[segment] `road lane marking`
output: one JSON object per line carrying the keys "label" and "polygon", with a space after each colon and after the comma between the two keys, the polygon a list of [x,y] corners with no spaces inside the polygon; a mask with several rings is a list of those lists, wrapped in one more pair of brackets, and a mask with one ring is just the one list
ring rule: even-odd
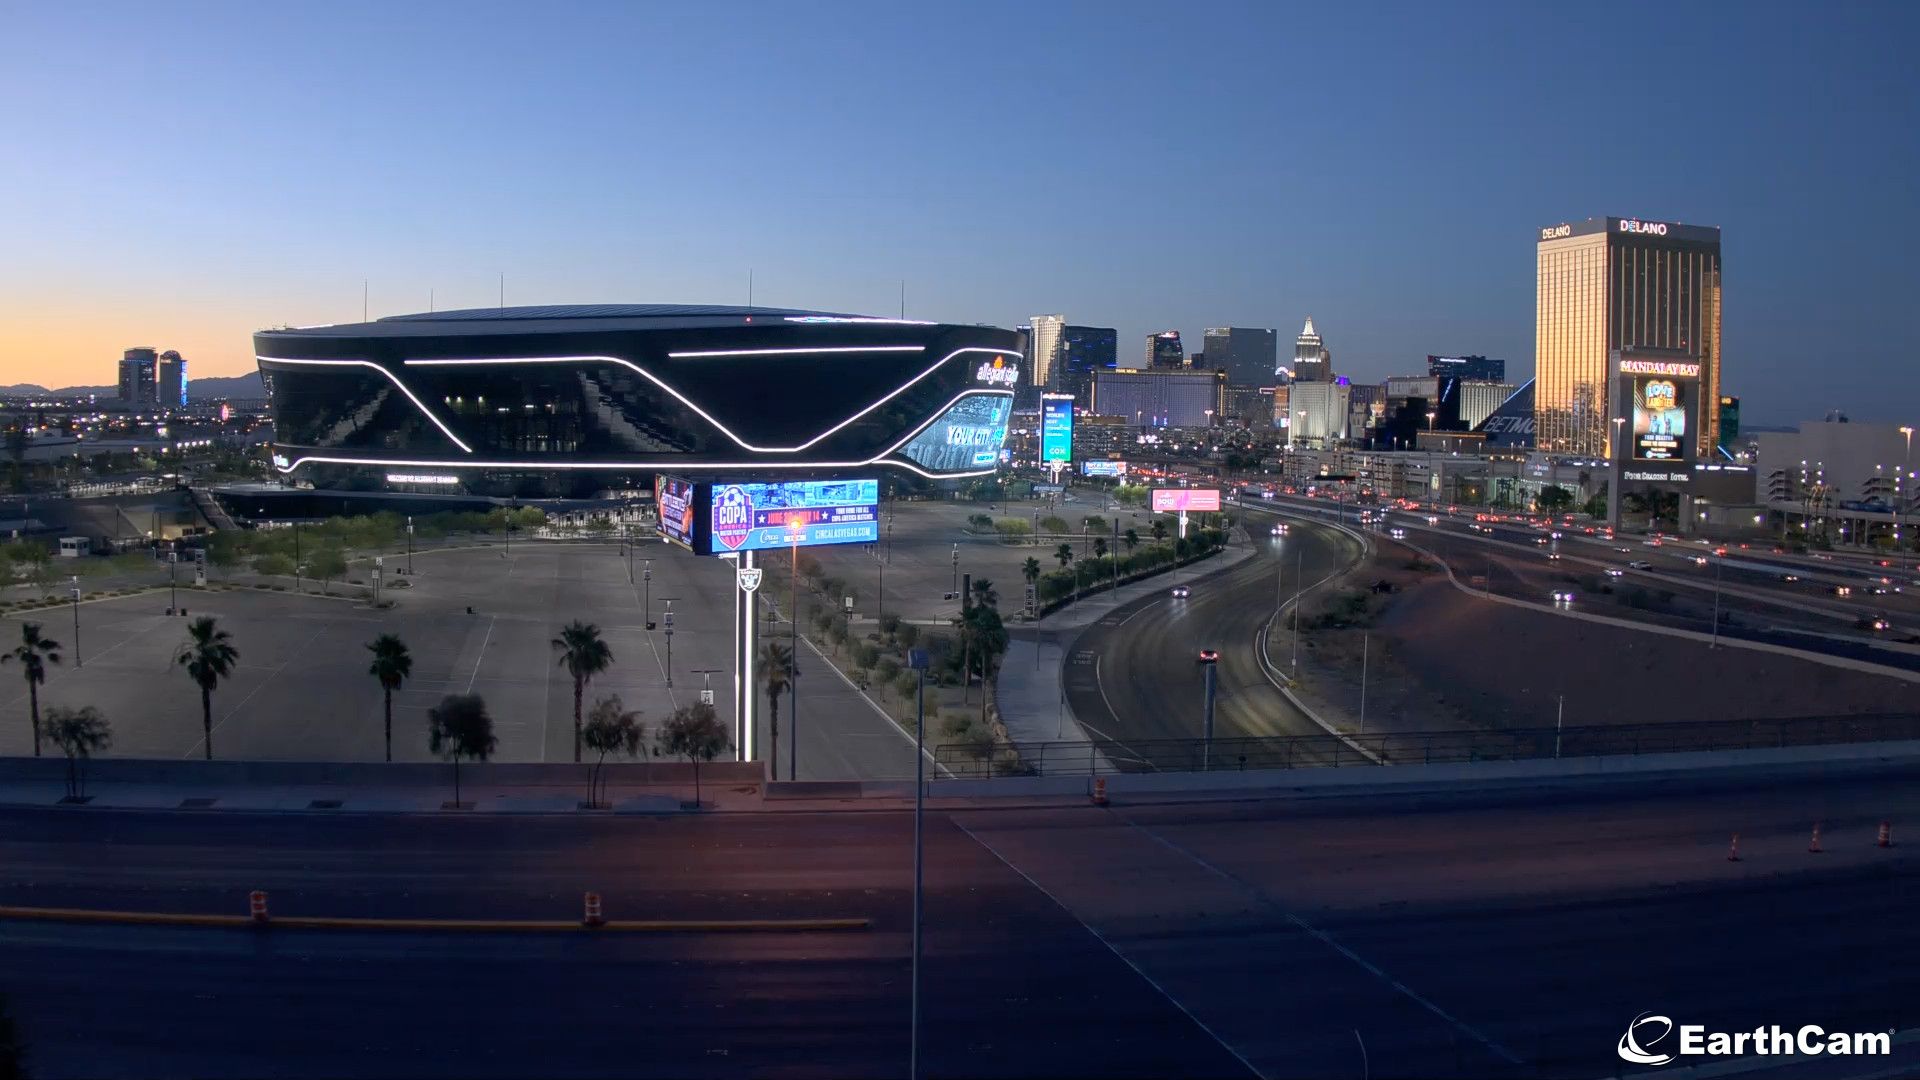
{"label": "road lane marking", "polygon": [[1255,1077],[1265,1080],[1271,1079],[1235,1048],[1202,1021],[1179,1000],[1089,923],[1079,917],[1070,907],[967,827],[950,816],[948,821],[1054,904],[1077,923],[1196,1026],[1230,1054]]}
{"label": "road lane marking", "polygon": [[1280,905],[1259,888],[1134,821],[1122,818],[1126,823],[1167,848],[1183,856],[1245,892],[1257,902],[1277,912],[1289,922],[1346,958],[1470,1038],[1507,1063],[1518,1066],[1526,1064],[1519,1057],[1394,978],[1331,936]]}

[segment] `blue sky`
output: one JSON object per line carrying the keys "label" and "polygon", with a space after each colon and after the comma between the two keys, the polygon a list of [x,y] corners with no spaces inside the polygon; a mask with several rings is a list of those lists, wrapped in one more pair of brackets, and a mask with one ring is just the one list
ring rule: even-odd
{"label": "blue sky", "polygon": [[744,301],[749,267],[761,302],[892,313],[905,278],[909,316],[1010,325],[1037,311],[1119,328],[1123,352],[1164,326],[1197,338],[1207,324],[1275,325],[1288,340],[1311,312],[1343,371],[1368,379],[1416,369],[1427,352],[1482,352],[1531,368],[1534,240],[1539,225],[1611,213],[1724,227],[1727,383],[1754,422],[1789,422],[1840,406],[1862,420],[1920,418],[1916,320],[1920,83],[1910,56],[1920,23],[1913,4],[1408,5],[1154,4],[537,4],[12,4],[0,10],[0,296],[0,381],[105,382],[126,344],[181,348],[203,376],[249,370],[252,328],[357,319],[364,277],[377,314],[492,303],[503,271],[509,302]]}

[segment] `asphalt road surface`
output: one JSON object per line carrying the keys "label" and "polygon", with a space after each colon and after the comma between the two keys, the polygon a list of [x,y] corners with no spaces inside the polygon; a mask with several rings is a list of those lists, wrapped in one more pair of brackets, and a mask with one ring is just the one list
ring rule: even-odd
{"label": "asphalt road surface", "polygon": [[[1815,1022],[1836,1031],[1908,1030],[1920,1020],[1914,845],[1875,847],[1874,823],[1920,821],[1920,765],[1869,765],[1753,775],[1187,805],[942,810],[928,821],[924,1057],[927,1076],[1596,1077],[1623,1070],[1614,1045],[1632,1017],[1650,1011],[1725,1031]],[[603,892],[609,916],[870,915],[869,933],[669,936],[385,933],[106,927],[0,921],[0,979],[39,1076],[902,1076],[907,1053],[910,817],[896,810],[600,820],[0,810],[0,902],[237,912],[248,888],[268,888],[277,913],[545,917],[575,912],[584,888]],[[1836,1076],[1894,1075],[1885,1059],[1861,1059]],[[1826,853],[1807,853],[1808,823],[1823,822]],[[1732,831],[1741,832],[1743,861],[1724,858]]]}
{"label": "asphalt road surface", "polygon": [[[1201,649],[1217,650],[1215,738],[1324,734],[1323,730],[1289,704],[1262,670],[1255,638],[1278,608],[1292,601],[1298,587],[1310,588],[1359,557],[1359,545],[1347,535],[1325,525],[1293,518],[1284,538],[1268,534],[1276,516],[1249,506],[1245,522],[1259,553],[1226,570],[1181,578],[1191,594],[1183,599],[1171,596],[1172,579],[1157,593],[1123,605],[1094,624],[1067,648],[1064,685],[1075,716],[1120,768],[1140,767],[1151,752],[1128,745],[1145,740],[1198,739],[1203,735],[1204,674],[1197,658]],[[1288,639],[1282,628],[1268,647],[1274,663],[1286,668]]]}

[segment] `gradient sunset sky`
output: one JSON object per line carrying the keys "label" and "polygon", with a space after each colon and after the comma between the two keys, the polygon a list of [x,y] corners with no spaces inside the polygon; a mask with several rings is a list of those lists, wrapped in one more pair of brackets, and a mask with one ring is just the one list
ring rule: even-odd
{"label": "gradient sunset sky", "polygon": [[508,303],[642,301],[745,302],[749,267],[762,303],[894,314],[903,277],[910,317],[1012,325],[1039,311],[1119,329],[1124,361],[1152,330],[1232,324],[1278,327],[1287,342],[1311,313],[1342,371],[1368,380],[1419,369],[1427,352],[1484,352],[1531,371],[1537,227],[1609,213],[1724,227],[1727,389],[1744,397],[1749,422],[1790,422],[1842,406],[1858,419],[1920,419],[1920,323],[1911,314],[1920,277],[1920,77],[1912,60],[1920,4],[1133,4],[1007,3],[71,4],[10,1],[0,13],[0,383],[106,384],[127,345],[181,349],[198,377],[251,371],[250,331],[261,326],[358,320],[365,278],[373,313],[493,304],[501,271]]}

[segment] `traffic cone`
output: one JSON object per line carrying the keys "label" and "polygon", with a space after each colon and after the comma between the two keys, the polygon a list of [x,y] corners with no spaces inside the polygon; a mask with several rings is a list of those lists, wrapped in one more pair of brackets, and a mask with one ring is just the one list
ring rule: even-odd
{"label": "traffic cone", "polygon": [[1823,849],[1820,838],[1820,824],[1816,821],[1813,825],[1809,848],[1809,853],[1823,853]]}
{"label": "traffic cone", "polygon": [[1879,826],[1877,846],[1883,848],[1889,848],[1893,846],[1890,822],[1882,821]]}
{"label": "traffic cone", "polygon": [[601,896],[596,892],[586,892],[585,897],[585,906],[583,924],[588,927],[600,927],[604,925]]}
{"label": "traffic cone", "polygon": [[1091,800],[1093,805],[1103,807],[1109,804],[1106,792],[1106,783],[1104,777],[1096,777],[1093,781],[1093,787]]}
{"label": "traffic cone", "polygon": [[267,893],[261,890],[252,890],[249,895],[249,911],[251,919],[256,923],[266,924],[269,920]]}
{"label": "traffic cone", "polygon": [[1727,856],[1727,861],[1732,862],[1737,862],[1742,860],[1738,850],[1738,845],[1739,833],[1732,834],[1729,850]]}

